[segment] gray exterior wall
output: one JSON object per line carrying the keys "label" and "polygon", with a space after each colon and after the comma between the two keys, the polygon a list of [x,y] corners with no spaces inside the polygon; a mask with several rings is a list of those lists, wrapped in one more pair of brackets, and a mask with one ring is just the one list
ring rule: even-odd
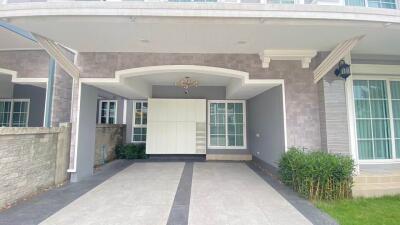
{"label": "gray exterior wall", "polygon": [[203,54],[147,53],[79,53],[77,65],[81,70],[81,77],[97,77],[101,78],[110,77],[114,77],[115,71],[120,70],[146,66],[167,65],[199,65],[217,67],[244,71],[249,73],[251,79],[284,79],[285,85],[285,96],[287,123],[288,146],[299,146],[311,149],[320,149],[321,145],[320,130],[318,86],[313,83],[313,75],[312,71],[316,64],[312,62],[309,69],[302,69],[299,61],[272,61],[268,69],[262,68],[260,57],[256,54]]}
{"label": "gray exterior wall", "polygon": [[[282,86],[277,86],[248,100],[247,102],[248,128],[248,132],[247,136],[250,150],[252,155],[271,165],[276,167],[277,163],[281,156],[285,151],[284,116]],[[258,133],[259,137],[256,137]]]}
{"label": "gray exterior wall", "polygon": [[53,128],[0,128],[0,165],[0,209],[5,206],[14,202],[22,198],[30,196],[40,190],[56,185],[61,184],[68,179],[68,172],[67,174],[70,138],[70,125],[66,124],[61,127]]}
{"label": "gray exterior wall", "polygon": [[46,89],[44,88],[34,86],[30,85],[25,85],[15,84],[14,86],[13,97],[17,99],[20,98],[30,99],[29,113],[29,117],[28,126],[31,127],[43,127],[44,113],[46,94]]}
{"label": "gray exterior wall", "polygon": [[6,99],[7,98],[12,98],[13,96],[13,88],[14,84],[11,81],[11,76],[7,75],[4,75],[0,73],[0,98]]}
{"label": "gray exterior wall", "polygon": [[16,71],[18,72],[17,76],[20,77],[43,78],[48,78],[49,59],[49,55],[45,51],[41,50],[20,50],[18,51],[0,51],[0,68],[2,68]]}

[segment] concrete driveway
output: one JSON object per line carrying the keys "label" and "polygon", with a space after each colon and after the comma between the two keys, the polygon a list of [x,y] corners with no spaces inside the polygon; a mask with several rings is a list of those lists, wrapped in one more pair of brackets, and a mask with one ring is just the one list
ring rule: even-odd
{"label": "concrete driveway", "polygon": [[135,163],[113,176],[40,223],[44,225],[70,225],[74,224],[85,225],[93,224],[100,225],[163,225],[167,224],[176,225],[186,224],[195,225],[234,225],[238,224],[249,225],[256,224],[269,225],[307,225],[312,223],[258,174],[245,163],[201,162],[145,162],[141,163]]}

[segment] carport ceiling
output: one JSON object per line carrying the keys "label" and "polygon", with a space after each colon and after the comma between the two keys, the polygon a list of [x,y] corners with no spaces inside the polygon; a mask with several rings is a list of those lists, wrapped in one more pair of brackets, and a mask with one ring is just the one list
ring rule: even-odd
{"label": "carport ceiling", "polygon": [[27,49],[40,49],[40,46],[36,43],[21,36],[17,34],[0,27],[0,50],[4,50]]}
{"label": "carport ceiling", "polygon": [[[215,19],[138,17],[133,20],[129,17],[94,16],[88,17],[73,16],[69,17],[54,17],[42,16],[44,17],[20,18],[13,18],[8,22],[52,39],[78,51],[85,52],[159,52],[182,53],[248,53],[253,54],[258,53],[264,49],[309,49],[321,51],[328,51],[334,48],[339,42],[355,36],[366,34],[366,36],[353,52],[359,54],[399,55],[400,46],[392,43],[397,43],[400,38],[400,26],[396,24],[388,24],[367,22],[341,21],[327,20],[323,21],[309,20],[275,20],[261,21],[257,19]],[[0,47],[4,49],[22,45],[26,43],[8,41],[7,43],[2,42]]]}

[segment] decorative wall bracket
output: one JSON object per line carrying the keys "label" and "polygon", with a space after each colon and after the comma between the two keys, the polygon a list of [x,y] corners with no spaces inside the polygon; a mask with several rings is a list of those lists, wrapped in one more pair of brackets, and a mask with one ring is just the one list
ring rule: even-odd
{"label": "decorative wall bracket", "polygon": [[317,54],[317,50],[265,50],[259,54],[262,62],[262,67],[265,68],[269,68],[270,61],[273,60],[297,60],[301,61],[301,64],[302,68],[309,68],[309,65],[313,57]]}

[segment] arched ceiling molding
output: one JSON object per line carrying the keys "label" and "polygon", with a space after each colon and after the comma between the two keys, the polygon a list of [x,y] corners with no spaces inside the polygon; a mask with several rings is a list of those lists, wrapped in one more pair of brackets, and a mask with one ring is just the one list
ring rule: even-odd
{"label": "arched ceiling molding", "polygon": [[170,74],[173,73],[195,73],[234,78],[231,83],[227,85],[226,96],[229,99],[239,98],[239,96],[245,97],[254,96],[254,92],[259,92],[266,89],[266,85],[268,88],[279,85],[283,83],[283,80],[275,79],[276,80],[266,79],[250,79],[248,72],[217,67],[202,66],[196,65],[162,65],[160,66],[155,66],[141,67],[115,71],[115,78],[81,78],[81,82],[91,84],[115,93],[125,97],[130,98],[134,95],[139,96],[144,98],[151,97],[151,84],[137,79],[132,81],[130,78],[166,73]]}

